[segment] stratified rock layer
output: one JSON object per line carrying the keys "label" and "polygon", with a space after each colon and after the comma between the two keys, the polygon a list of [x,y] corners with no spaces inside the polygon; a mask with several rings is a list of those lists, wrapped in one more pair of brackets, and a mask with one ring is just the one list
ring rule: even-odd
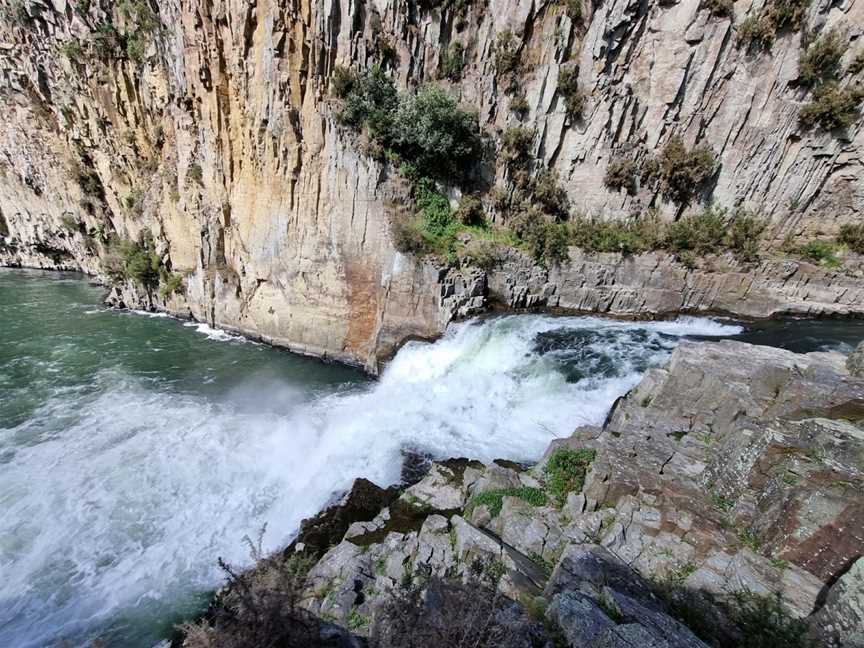
{"label": "stratified rock layer", "polygon": [[[0,133],[0,264],[80,269],[105,278],[112,254],[106,244],[113,234],[130,241],[149,230],[164,268],[182,276],[182,291],[167,296],[130,284],[115,287],[111,303],[166,309],[301,351],[362,364],[372,370],[406,338],[436,336],[451,319],[480,311],[493,303],[516,307],[536,305],[637,316],[682,311],[725,311],[758,316],[783,313],[862,313],[860,262],[852,255],[846,273],[796,262],[770,261],[751,269],[722,258],[693,271],[659,253],[627,258],[573,252],[569,262],[549,272],[516,254],[488,277],[478,270],[455,271],[396,252],[389,224],[410,208],[408,185],[391,163],[369,154],[365,137],[341,125],[327,85],[337,65],[367,68],[387,56],[401,90],[434,80],[478,112],[481,125],[495,143],[504,129],[519,124],[534,130],[533,155],[558,173],[574,210],[616,219],[654,206],[669,219],[683,208],[666,202],[655,185],[641,184],[631,193],[609,189],[602,181],[609,161],[626,155],[641,164],[678,135],[689,146],[704,144],[715,150],[719,165],[700,198],[757,209],[770,220],[765,240],[776,248],[788,235],[799,240],[836,234],[842,224],[858,222],[864,212],[863,133],[859,120],[843,132],[799,129],[796,116],[812,95],[798,82],[801,39],[796,32],[781,32],[768,53],[736,46],[737,24],[760,8],[746,0],[736,3],[733,17],[715,15],[699,0],[660,3],[620,0],[584,5],[579,21],[561,3],[506,0],[459,2],[440,6],[384,0],[373,6],[346,0],[313,2],[194,0],[152,2],[159,28],[142,36],[133,57],[127,42],[99,46],[109,24],[126,34],[132,1],[0,0],[0,103],[5,124]],[[864,15],[863,0],[815,0],[805,14],[805,29],[839,29],[849,42],[840,65],[846,71],[859,53]],[[563,71],[576,76],[586,100],[582,118],[568,117],[560,86]],[[496,40],[510,30],[518,71],[496,72]],[[441,78],[443,54],[457,41],[465,50],[459,81]],[[504,165],[483,167],[484,182],[506,182]],[[521,123],[510,108],[523,95],[529,110]],[[861,72],[843,74],[843,84],[860,81]],[[488,214],[501,220],[487,199]]]}

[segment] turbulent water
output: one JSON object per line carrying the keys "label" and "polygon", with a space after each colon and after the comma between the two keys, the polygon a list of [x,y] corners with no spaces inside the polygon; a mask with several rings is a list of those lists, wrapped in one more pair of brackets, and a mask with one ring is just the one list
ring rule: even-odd
{"label": "turbulent water", "polygon": [[220,582],[216,556],[241,564],[247,559],[241,538],[268,523],[265,545],[272,549],[287,542],[303,517],[313,514],[360,475],[384,485],[399,480],[401,453],[408,448],[440,457],[536,459],[554,437],[566,436],[579,424],[601,422],[615,398],[634,385],[647,368],[661,364],[683,336],[729,336],[741,334],[741,326],[704,319],[638,324],[596,319],[522,315],[455,325],[435,344],[412,343],[402,349],[378,381],[371,382],[357,372],[280,352],[198,325],[166,318],[106,310],[100,306],[101,290],[74,276],[2,270],[0,282],[0,646],[42,646],[67,641],[74,647],[99,636],[107,645],[150,646],[168,635],[174,622],[201,609],[208,591]]}

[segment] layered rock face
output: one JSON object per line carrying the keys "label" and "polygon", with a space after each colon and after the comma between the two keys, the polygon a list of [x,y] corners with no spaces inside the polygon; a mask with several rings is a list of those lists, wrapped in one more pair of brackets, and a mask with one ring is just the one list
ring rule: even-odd
{"label": "layered rock face", "polygon": [[[652,370],[615,408],[602,428],[583,428],[551,445],[544,460],[530,469],[502,461],[488,465],[464,459],[434,463],[429,473],[394,499],[392,491],[376,491],[363,481],[346,501],[350,509],[374,495],[383,508],[373,516],[368,507],[351,522],[335,508],[306,524],[280,561],[310,552],[318,559],[308,575],[309,590],[304,609],[376,641],[392,620],[387,611],[400,591],[439,580],[473,582],[485,572],[508,600],[518,602],[568,646],[701,646],[770,645],[861,646],[864,530],[861,492],[864,487],[864,379],[848,373],[843,355],[832,353],[797,354],[729,341],[680,345],[665,368]],[[561,466],[575,467],[574,456],[585,462],[584,477],[560,481]],[[320,542],[322,521],[331,520],[329,535],[342,540],[325,551]],[[431,594],[427,614],[434,614],[436,595]],[[526,640],[511,645],[550,645]]]}
{"label": "layered rock face", "polygon": [[[830,234],[861,217],[864,198],[861,121],[841,132],[801,131],[795,118],[810,94],[799,82],[800,34],[781,32],[769,55],[735,46],[737,25],[760,6],[738,1],[732,18],[715,16],[697,0],[661,4],[619,0],[581,7],[581,20],[561,4],[523,0],[442,4],[385,1],[380,3],[189,0],[164,1],[3,0],[0,30],[0,100],[5,118],[0,143],[0,263],[83,270],[107,278],[111,236],[132,241],[148,230],[163,268],[181,275],[183,290],[166,296],[130,283],[115,287],[113,303],[167,309],[302,351],[360,363],[371,369],[406,337],[436,335],[451,318],[477,312],[495,301],[515,308],[532,304],[622,314],[725,310],[761,316],[780,312],[861,313],[863,298],[853,275],[802,264],[767,263],[754,269],[721,259],[712,268],[691,270],[662,255],[588,257],[576,251],[560,268],[548,271],[517,254],[494,272],[453,269],[395,251],[389,226],[409,205],[409,187],[392,165],[367,153],[367,141],[340,124],[327,85],[337,64],[362,69],[384,59],[403,90],[434,80],[476,111],[493,145],[504,128],[518,123],[511,109],[517,96],[528,102],[523,124],[534,130],[533,155],[558,174],[574,209],[614,219],[655,206],[667,219],[682,211],[649,186],[615,192],[602,183],[609,161],[625,155],[639,162],[660,150],[673,136],[712,147],[720,163],[704,194],[723,206],[745,205],[770,218],[768,241]],[[861,49],[864,3],[818,1],[807,9],[807,28],[842,30],[850,45],[841,61],[846,70]],[[576,76],[587,101],[581,118],[568,117],[559,82],[565,72]],[[520,69],[505,79],[496,67],[496,41],[509,30]],[[457,82],[441,78],[445,55],[454,42],[463,45],[464,63]],[[507,179],[503,165],[482,164],[486,184]],[[501,220],[487,200],[488,216]]]}

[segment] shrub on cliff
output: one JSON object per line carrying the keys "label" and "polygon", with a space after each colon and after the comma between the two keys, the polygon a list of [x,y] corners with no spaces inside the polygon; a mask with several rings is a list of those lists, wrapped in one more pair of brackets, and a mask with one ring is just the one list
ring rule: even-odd
{"label": "shrub on cliff", "polygon": [[257,563],[252,570],[241,573],[220,559],[218,564],[227,576],[227,584],[204,619],[196,623],[185,623],[180,630],[185,636],[183,644],[186,648],[245,648],[269,646],[284,648],[311,648],[332,645],[322,637],[322,622],[301,606],[313,561],[299,553],[286,559],[278,555],[267,558],[259,554],[254,559]]}
{"label": "shrub on cliff", "polygon": [[741,210],[735,214],[729,227],[726,242],[728,246],[741,261],[754,261],[758,259],[759,253],[759,240],[767,225],[763,219],[750,212]]}
{"label": "shrub on cliff", "polygon": [[840,68],[840,62],[846,46],[845,40],[838,31],[834,30],[820,37],[807,48],[801,55],[799,63],[799,77],[802,83],[809,85],[835,78]]}
{"label": "shrub on cliff", "polygon": [[723,211],[709,207],[700,213],[684,217],[670,225],[667,232],[666,243],[668,249],[676,253],[692,252],[698,255],[702,255],[719,252],[723,247],[726,231],[725,215]]}
{"label": "shrub on cliff", "polygon": [[628,194],[634,194],[636,191],[637,169],[636,163],[633,160],[624,158],[617,158],[610,161],[604,176],[604,184],[609,188],[615,190],[626,190]]}
{"label": "shrub on cliff", "polygon": [[520,62],[518,51],[518,43],[509,29],[499,33],[496,38],[494,48],[496,72],[501,75],[516,71],[518,69]]}
{"label": "shrub on cliff", "polygon": [[842,87],[835,81],[829,81],[817,87],[813,92],[813,99],[802,108],[799,114],[799,124],[806,129],[811,129],[818,126],[825,130],[831,130],[849,127],[860,118],[860,106],[864,97],[864,87],[857,85]]}
{"label": "shrub on cliff", "polygon": [[122,0],[118,5],[118,9],[125,22],[125,50],[128,57],[134,61],[142,61],[154,35],[158,30],[160,26],[159,20],[148,2],[144,0]]}
{"label": "shrub on cliff", "polygon": [[681,205],[689,204],[694,196],[702,189],[715,172],[717,164],[714,152],[705,145],[700,145],[692,149],[687,149],[682,139],[674,135],[666,145],[659,157],[659,165],[658,170],[661,190],[665,198]]}
{"label": "shrub on cliff", "polygon": [[441,59],[441,76],[452,81],[460,81],[465,62],[464,57],[464,47],[460,42],[456,41],[449,45],[447,49],[443,52]]}
{"label": "shrub on cliff", "polygon": [[411,161],[423,176],[461,179],[466,176],[481,154],[480,130],[477,114],[460,109],[456,100],[438,86],[424,84],[415,95],[403,98],[399,103],[392,129],[391,144],[403,158]]}
{"label": "shrub on cliff", "polygon": [[345,106],[340,115],[343,122],[358,128],[367,128],[371,137],[385,139],[389,137],[393,119],[398,103],[397,91],[393,82],[380,66],[374,66],[368,70],[356,75],[346,96]]}
{"label": "shrub on cliff", "polygon": [[353,88],[357,76],[348,68],[341,66],[336,66],[330,78],[329,84],[331,93],[338,98],[346,98]]}
{"label": "shrub on cliff", "polygon": [[528,115],[530,111],[530,106],[524,94],[520,94],[513,97],[510,103],[510,109],[516,116],[520,120],[524,120]]}
{"label": "shrub on cliff", "polygon": [[775,38],[775,32],[771,23],[763,15],[755,14],[744,19],[737,27],[737,36],[736,43],[741,46],[758,50],[767,50],[772,46]]}
{"label": "shrub on cliff", "polygon": [[847,224],[842,226],[839,231],[838,240],[841,244],[845,245],[854,252],[860,254],[864,254],[864,224]]}
{"label": "shrub on cliff", "polygon": [[482,226],[485,222],[485,214],[482,202],[478,196],[470,194],[466,194],[460,200],[458,208],[454,215],[457,220],[464,225],[473,226]]}
{"label": "shrub on cliff", "polygon": [[580,217],[573,220],[570,227],[571,242],[578,247],[589,252],[612,252],[624,254],[634,254],[656,249],[662,246],[664,234],[662,224],[652,213],[642,217],[626,221],[597,219]]}
{"label": "shrub on cliff", "polygon": [[575,23],[582,23],[584,16],[583,4],[582,0],[564,0],[565,11],[568,17]]}
{"label": "shrub on cliff", "polygon": [[770,0],[758,12],[751,15],[738,26],[738,43],[751,47],[770,48],[779,32],[799,30],[803,25],[811,0]]}
{"label": "shrub on cliff", "polygon": [[578,68],[574,67],[561,68],[558,81],[558,89],[563,99],[567,116],[571,119],[578,119],[582,117],[586,99],[578,84]]}
{"label": "shrub on cliff", "polygon": [[837,248],[833,242],[824,240],[814,240],[808,242],[793,249],[792,251],[801,257],[816,264],[828,267],[835,267],[840,265],[840,261],[836,256]]}
{"label": "shrub on cliff", "polygon": [[155,250],[155,245],[151,237],[145,235],[139,242],[128,241],[121,244],[121,248],[124,259],[124,271],[127,278],[132,280],[149,290],[155,288],[158,284],[160,279],[161,259]]}
{"label": "shrub on cliff", "polygon": [[558,220],[564,220],[568,217],[569,205],[569,199],[565,190],[560,184],[560,178],[555,170],[543,169],[532,179],[529,189],[533,202],[541,206],[544,211]]}
{"label": "shrub on cliff", "polygon": [[856,75],[863,71],[864,71],[864,50],[858,52],[849,65],[848,70],[850,74]]}
{"label": "shrub on cliff", "polygon": [[513,127],[505,130],[501,138],[501,151],[503,160],[509,172],[513,174],[518,171],[526,171],[530,165],[532,158],[532,149],[534,134],[532,129],[524,127]]}
{"label": "shrub on cliff", "polygon": [[547,267],[560,263],[567,258],[569,242],[568,232],[565,224],[556,222],[536,207],[526,204],[510,221],[510,226],[517,237],[521,246],[536,260],[542,265]]}

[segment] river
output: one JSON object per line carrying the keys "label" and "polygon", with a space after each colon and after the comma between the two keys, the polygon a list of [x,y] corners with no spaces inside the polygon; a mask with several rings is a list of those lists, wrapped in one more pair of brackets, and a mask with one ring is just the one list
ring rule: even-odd
{"label": "river", "polygon": [[104,291],[76,274],[0,269],[0,587],[0,646],[84,645],[99,637],[104,645],[148,648],[170,635],[173,624],[202,610],[212,589],[220,584],[217,556],[239,565],[248,560],[242,537],[267,525],[265,548],[276,549],[289,541],[302,518],[313,514],[361,475],[383,485],[399,481],[402,452],[409,449],[434,455],[529,461],[540,456],[552,438],[568,435],[578,424],[601,423],[614,400],[636,384],[646,369],[662,364],[683,337],[735,337],[802,350],[848,349],[864,336],[862,322],[775,321],[745,328],[733,322],[691,318],[652,323],[628,323],[586,317],[504,316],[455,324],[435,344],[409,342],[375,381],[352,369],[293,355],[197,324],[156,315],[108,310],[100,304]]}

